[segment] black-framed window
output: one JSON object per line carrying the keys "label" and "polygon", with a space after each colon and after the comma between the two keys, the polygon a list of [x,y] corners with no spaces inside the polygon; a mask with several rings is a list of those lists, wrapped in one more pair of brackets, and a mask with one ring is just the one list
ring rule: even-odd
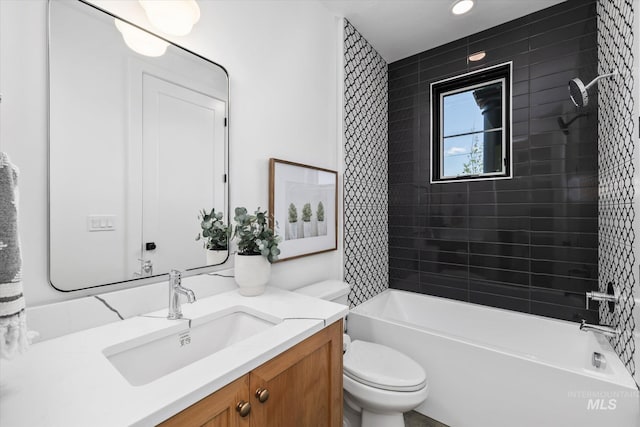
{"label": "black-framed window", "polygon": [[440,182],[487,179],[511,178],[511,74],[512,64],[510,62],[433,83],[431,85],[431,182]]}

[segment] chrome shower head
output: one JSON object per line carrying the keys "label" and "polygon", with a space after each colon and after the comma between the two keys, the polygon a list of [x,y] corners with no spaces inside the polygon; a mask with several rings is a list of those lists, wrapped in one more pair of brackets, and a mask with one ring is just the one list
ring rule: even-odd
{"label": "chrome shower head", "polygon": [[570,97],[572,101],[576,107],[586,107],[589,101],[588,90],[589,88],[602,78],[614,76],[616,72],[611,73],[598,76],[585,86],[580,78],[575,78],[569,81],[568,86]]}
{"label": "chrome shower head", "polygon": [[570,97],[572,101],[576,107],[582,107],[588,105],[589,98],[588,97],[588,92],[580,78],[575,78],[569,81],[568,86]]}

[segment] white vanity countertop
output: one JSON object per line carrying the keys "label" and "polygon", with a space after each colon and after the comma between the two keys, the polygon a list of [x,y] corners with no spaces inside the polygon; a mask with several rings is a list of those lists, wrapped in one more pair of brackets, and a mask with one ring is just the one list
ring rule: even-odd
{"label": "white vanity countertop", "polygon": [[263,295],[256,297],[241,297],[236,290],[216,295],[182,306],[184,318],[197,318],[206,314],[236,306],[244,306],[284,320],[265,331],[175,371],[145,385],[133,386],[115,369],[103,353],[104,349],[118,343],[183,323],[187,330],[188,320],[166,320],[166,309],[148,314],[155,317],[139,316],[35,344],[24,354],[11,361],[0,360],[0,425],[10,427],[41,425],[52,426],[140,426],[155,425],[198,401],[346,315],[347,307],[275,288],[268,288]]}

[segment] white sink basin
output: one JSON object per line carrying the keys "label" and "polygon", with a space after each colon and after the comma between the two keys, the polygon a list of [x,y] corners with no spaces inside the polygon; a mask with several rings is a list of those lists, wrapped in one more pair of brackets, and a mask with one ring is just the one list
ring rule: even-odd
{"label": "white sink basin", "polygon": [[176,322],[174,326],[105,348],[103,353],[111,363],[130,384],[136,386],[144,385],[199,360],[268,329],[279,323],[279,319],[274,319],[259,313],[251,313],[243,307],[236,307],[229,312],[212,314],[192,321],[191,328],[188,327],[188,320],[183,319]]}

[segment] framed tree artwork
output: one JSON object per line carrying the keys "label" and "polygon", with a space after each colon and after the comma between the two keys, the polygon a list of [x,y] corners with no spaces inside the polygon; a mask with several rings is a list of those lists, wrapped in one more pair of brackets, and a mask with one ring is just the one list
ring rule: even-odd
{"label": "framed tree artwork", "polygon": [[279,261],[284,261],[314,254],[337,250],[337,172],[330,170],[272,158],[270,162],[269,193],[269,211],[273,216],[277,227],[278,233],[284,240],[278,245],[281,250]]}

